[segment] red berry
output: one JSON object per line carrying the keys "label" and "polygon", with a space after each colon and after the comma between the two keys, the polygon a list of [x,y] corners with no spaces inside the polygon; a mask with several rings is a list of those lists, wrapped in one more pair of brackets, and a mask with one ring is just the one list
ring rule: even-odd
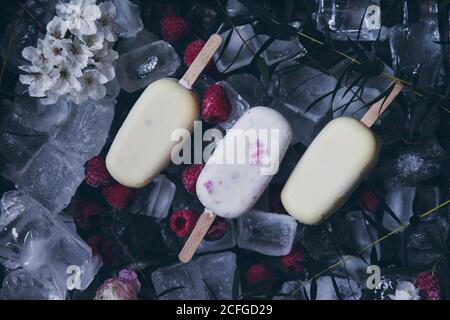
{"label": "red berry", "polygon": [[423,299],[428,300],[440,300],[441,297],[440,284],[439,280],[437,276],[431,272],[423,272],[418,275],[416,279],[415,284],[419,289],[419,293]]}
{"label": "red berry", "polygon": [[363,209],[364,209],[372,213],[376,213],[378,209],[380,204],[380,201],[374,192],[372,191],[367,187],[363,187],[360,197],[360,203]]}
{"label": "red berry", "polygon": [[75,216],[75,220],[78,226],[82,228],[87,230],[98,226],[102,215],[106,212],[106,208],[97,202],[80,202],[76,207]]}
{"label": "red berry", "polygon": [[246,280],[248,287],[255,291],[260,292],[266,292],[270,291],[273,287],[275,283],[274,274],[271,268],[265,264],[259,263],[261,264],[256,264],[249,268],[246,275]]}
{"label": "red berry", "polygon": [[98,156],[89,160],[86,165],[85,176],[85,180],[86,184],[95,188],[109,184],[112,180],[112,178],[108,171],[106,167],[105,160]]}
{"label": "red berry", "polygon": [[210,241],[216,241],[220,239],[226,234],[227,228],[227,223],[225,219],[220,217],[216,217],[213,223],[209,229],[205,237],[205,240]]}
{"label": "red berry", "polygon": [[229,117],[231,113],[231,106],[225,91],[220,85],[213,85],[208,87],[204,94],[201,113],[203,120],[211,124],[217,124],[226,121]]}
{"label": "red berry", "polygon": [[161,31],[163,39],[170,42],[176,42],[180,40],[185,37],[188,33],[188,25],[184,19],[178,16],[170,15],[165,18],[162,22]]}
{"label": "red berry", "polygon": [[[187,47],[184,53],[184,63],[189,67],[203,48],[205,44],[204,40],[199,39],[190,43]],[[211,60],[206,67],[207,69],[211,64]]]}
{"label": "red berry", "polygon": [[203,165],[199,164],[195,164],[187,167],[183,170],[182,175],[182,181],[184,186],[186,190],[187,191],[192,194],[196,194],[196,184],[198,177],[203,169]]}
{"label": "red berry", "polygon": [[299,245],[295,245],[289,254],[285,256],[281,257],[281,266],[283,270],[287,273],[298,273],[303,271],[304,267],[302,263],[305,257],[305,255],[303,249]]}
{"label": "red berry", "polygon": [[92,255],[94,256],[98,255],[102,257],[103,265],[103,266],[108,267],[114,265],[115,261],[115,254],[113,248],[113,247],[110,242],[106,239],[102,237],[97,235],[92,235],[94,236],[89,237],[87,241],[86,241],[89,246],[90,246],[92,251]]}
{"label": "red berry", "polygon": [[117,210],[121,210],[126,207],[126,206],[132,199],[135,193],[135,189],[130,188],[122,185],[118,183],[114,183],[114,184],[103,187],[102,193],[104,197],[108,203],[111,207]]}
{"label": "red berry", "polygon": [[174,232],[177,237],[182,238],[189,236],[193,230],[197,222],[199,215],[190,210],[182,210],[173,212],[170,218],[170,229]]}

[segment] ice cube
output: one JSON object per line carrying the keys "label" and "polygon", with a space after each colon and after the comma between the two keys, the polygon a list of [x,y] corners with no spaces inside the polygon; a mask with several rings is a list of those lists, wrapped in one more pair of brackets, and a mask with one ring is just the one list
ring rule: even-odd
{"label": "ice cube", "polygon": [[295,219],[287,215],[252,210],[237,219],[237,224],[238,228],[237,235],[237,245],[241,248],[259,252],[266,255],[275,256],[281,256],[286,255],[291,251],[297,228],[297,223]]}
{"label": "ice cube", "polygon": [[130,213],[144,215],[158,219],[163,219],[167,217],[168,213],[176,191],[176,186],[164,175],[159,175],[152,180],[151,184],[144,188],[139,190],[133,203],[130,208]]}
{"label": "ice cube", "polygon": [[217,69],[224,74],[246,66],[250,64],[259,48],[261,47],[252,26],[249,24],[245,24],[234,28],[220,33],[223,41],[221,46],[218,50],[214,57]]}
{"label": "ice cube", "polygon": [[442,172],[442,163],[445,151],[434,136],[427,139],[416,144],[410,144],[398,149],[393,156],[387,159],[378,169],[378,175],[383,183],[384,187],[389,190],[396,186],[412,186],[437,176]]}
{"label": "ice cube", "polygon": [[226,84],[227,82],[251,107],[265,105],[267,98],[266,90],[260,80],[251,74],[245,73],[230,75],[226,80]]}
{"label": "ice cube", "polygon": [[[300,58],[304,56],[307,52],[300,42],[297,35],[293,39],[289,40],[284,40],[276,39],[266,48],[262,54],[262,56],[269,67],[279,62],[284,61],[296,58]],[[269,36],[262,34],[258,38],[262,46],[271,38]],[[289,24],[296,29],[300,29],[300,22],[294,22]]]}
{"label": "ice cube", "polygon": [[[393,82],[392,78],[391,78],[386,75],[394,76],[394,71],[388,65],[383,62],[378,62],[383,64],[382,73],[378,75],[372,76],[365,76],[361,73],[357,71],[356,67],[358,64],[352,62],[346,59],[344,59],[329,70],[332,76],[333,76],[337,79],[342,79],[342,85],[349,86],[353,85],[354,86],[359,87],[364,80],[364,88],[370,88],[379,90],[380,92],[384,92]],[[357,81],[362,75],[364,77]]]}
{"label": "ice cube", "polygon": [[225,252],[221,253],[211,254],[201,256],[197,259],[197,263],[199,264],[207,289],[209,289],[212,298],[220,300],[229,300],[233,299],[233,291],[236,269],[237,269],[236,262],[236,255],[231,252]]}
{"label": "ice cube", "polygon": [[[401,223],[403,225],[407,224],[413,215],[413,204],[416,194],[416,187],[395,187],[390,190],[386,196],[385,201],[386,204],[392,211]],[[402,226],[389,214],[389,213],[385,211],[383,216],[382,223],[385,228],[392,231]]]}
{"label": "ice cube", "polygon": [[128,52],[138,49],[142,47],[158,40],[159,40],[158,36],[151,32],[146,29],[144,29],[141,31],[134,37],[129,38],[125,39],[119,41],[116,49],[115,50],[121,55],[122,55]]}
{"label": "ice cube", "polygon": [[114,106],[112,102],[102,101],[89,101],[88,103],[80,105],[72,105],[69,119],[61,128],[58,132],[53,142],[56,145],[61,149],[76,156],[80,157],[82,162],[86,161],[99,154],[105,144],[114,115]]}
{"label": "ice cube", "polygon": [[120,37],[125,38],[135,37],[139,32],[143,30],[143,22],[141,18],[140,10],[138,5],[128,0],[112,0],[116,8],[116,13],[115,22],[121,27],[121,31],[119,34]]}
{"label": "ice cube", "polygon": [[[92,256],[90,247],[80,239],[75,230],[69,228],[59,219],[36,201],[25,194],[17,191],[4,193],[0,205],[0,244],[2,255],[1,263],[8,269],[18,269],[22,271],[18,274],[12,274],[7,290],[15,290],[24,298],[28,298],[26,290],[32,290],[31,296],[49,295],[48,291],[55,292],[58,298],[64,299],[68,288],[68,281],[73,272],[77,273],[73,279],[75,287],[81,290],[86,289],[92,281],[95,275],[101,266],[101,262],[97,258]],[[33,292],[34,282],[39,289],[37,292]],[[71,272],[68,267],[74,268]],[[48,283],[52,284],[50,289]]]}
{"label": "ice cube", "polygon": [[217,83],[225,90],[232,109],[230,116],[227,121],[223,122],[219,124],[219,128],[226,130],[231,128],[234,124],[245,112],[249,110],[250,106],[248,102],[244,99],[225,81],[221,81]]}
{"label": "ice cube", "polygon": [[159,300],[203,300],[207,298],[207,294],[202,275],[201,270],[197,262],[191,261],[192,262],[176,264],[168,267],[161,268],[153,272],[151,276],[154,288]]}
{"label": "ice cube", "polygon": [[173,75],[177,70],[180,65],[180,59],[172,46],[166,41],[160,40],[148,44],[132,51],[123,54],[119,59],[117,66],[117,76],[122,87],[127,92],[132,93],[138,90],[146,87],[153,82],[159,79]]}
{"label": "ice cube", "polygon": [[348,247],[352,248],[355,252],[355,254],[359,254],[361,251],[361,256],[365,258],[368,262],[372,251],[374,247],[379,258],[381,251],[380,249],[380,245],[378,244],[373,247],[362,252],[366,248],[375,241],[379,239],[378,233],[366,220],[363,213],[360,211],[352,211],[345,214],[345,225],[348,242]]}
{"label": "ice cube", "polygon": [[17,183],[18,189],[27,193],[42,204],[51,211],[57,213],[67,206],[75,193],[78,187],[84,179],[84,162],[74,155],[66,153],[53,144],[46,144],[40,151],[32,162],[25,171]]}
{"label": "ice cube", "polygon": [[238,0],[228,0],[226,6],[226,11],[228,16],[231,17],[243,16],[249,14],[249,11],[247,7]]}
{"label": "ice cube", "polygon": [[343,116],[347,116],[360,120],[364,115],[370,107],[370,103],[380,96],[380,92],[378,90],[369,88],[364,88],[363,92],[358,91],[359,87],[353,87],[350,89],[346,87],[342,87],[342,88],[338,90],[334,98],[332,106],[333,110],[333,117],[335,118]]}
{"label": "ice cube", "polygon": [[[342,300],[359,300],[362,296],[361,288],[351,279],[336,277],[335,276],[335,280],[337,285],[337,291],[333,285],[332,277],[328,276],[322,276],[317,279],[317,294],[315,298],[317,300],[339,300],[339,295]],[[312,299],[311,294],[311,283],[305,284],[305,289],[307,293],[309,298]]]}
{"label": "ice cube", "polygon": [[293,131],[293,138],[292,145],[300,142],[305,145],[309,144],[332,117],[332,93],[336,85],[336,80],[332,77],[325,74],[320,71],[307,66],[301,67],[293,61],[279,64],[269,84],[269,92],[276,98],[272,103],[272,107],[284,114],[291,124]]}
{"label": "ice cube", "polygon": [[370,261],[365,261],[359,257],[355,256],[343,256],[341,262],[337,268],[333,272],[337,275],[344,278],[349,278],[359,285],[359,287],[363,288],[367,286],[367,280],[370,274],[367,273],[367,267],[371,264]]}
{"label": "ice cube", "polygon": [[303,295],[299,292],[301,291],[303,286],[303,282],[298,280],[293,280],[295,281],[290,281],[283,283],[281,288],[279,292],[281,294],[273,296],[273,300],[301,300]]}
{"label": "ice cube", "polygon": [[346,235],[343,223],[336,223],[336,218],[332,217],[335,219],[320,226],[313,226],[303,225],[299,231],[299,236],[300,242],[310,257],[315,260],[326,262],[336,262],[342,253],[337,243],[348,241]]}
{"label": "ice cube", "polygon": [[390,43],[393,62],[393,66],[397,76],[406,81],[413,82],[419,89],[426,89],[432,87],[437,81],[442,61],[442,50],[441,46],[438,42],[440,38],[438,29],[422,23],[413,23],[411,24],[401,25],[393,27],[391,31]]}
{"label": "ice cube", "polygon": [[[319,10],[317,16],[317,21],[318,29],[325,34],[330,33],[331,37],[336,40],[347,40],[349,38],[353,40],[359,39],[361,41],[373,41],[377,39],[381,28],[381,17],[380,0],[323,0],[319,2]],[[382,32],[380,39],[385,39],[387,35],[386,32]]]}
{"label": "ice cube", "polygon": [[213,252],[230,249],[236,246],[236,234],[235,225],[233,220],[226,220],[227,225],[227,229],[223,237],[217,240],[211,241],[205,240],[207,239],[202,240],[196,252],[199,253],[204,253]]}

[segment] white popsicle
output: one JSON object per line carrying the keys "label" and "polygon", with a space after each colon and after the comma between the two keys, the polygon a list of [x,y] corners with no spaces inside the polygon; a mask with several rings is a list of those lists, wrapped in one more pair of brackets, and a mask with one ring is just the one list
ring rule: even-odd
{"label": "white popsicle", "polygon": [[313,225],[321,223],[336,211],[348,198],[374,164],[377,158],[379,147],[378,140],[369,128],[379,116],[391,103],[402,89],[401,84],[396,84],[390,94],[385,100],[381,100],[372,106],[360,122],[352,118],[343,117],[333,120],[319,133],[302,157],[287,181],[281,193],[281,200],[288,213],[304,224]]}
{"label": "white popsicle", "polygon": [[135,104],[120,129],[112,145],[106,158],[106,167],[115,180],[129,187],[140,188],[145,186],[169,164],[171,152],[178,142],[171,139],[172,133],[178,129],[184,129],[192,131],[195,121],[199,116],[199,103],[193,92],[189,91],[197,78],[221,43],[221,37],[213,34],[179,83],[173,79],[161,79],[149,85]]}
{"label": "white popsicle", "polygon": [[206,209],[185,245],[179,256],[182,263],[190,260],[213,221],[216,214],[225,218],[235,218],[249,211],[257,201],[278,170],[279,165],[292,139],[292,130],[286,119],[275,110],[265,107],[254,107],[245,113],[227,133],[225,137],[217,146],[198,178],[196,188],[198,197]]}

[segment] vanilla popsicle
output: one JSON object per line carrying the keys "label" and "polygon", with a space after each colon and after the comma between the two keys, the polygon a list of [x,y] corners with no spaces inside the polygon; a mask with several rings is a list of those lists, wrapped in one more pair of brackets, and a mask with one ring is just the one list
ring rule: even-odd
{"label": "vanilla popsicle", "polygon": [[[196,186],[197,195],[202,204],[210,211],[224,218],[235,218],[251,209],[257,201],[278,169],[278,165],[283,157],[292,138],[291,127],[283,116],[273,109],[262,107],[256,107],[251,109],[241,117],[218,145],[199,176]],[[237,150],[232,147],[235,141],[242,144],[248,157],[239,163],[224,160],[234,159],[238,160]]]}
{"label": "vanilla popsicle", "polygon": [[172,150],[179,143],[171,139],[173,132],[178,129],[184,129],[192,131],[195,121],[199,116],[199,103],[194,93],[190,91],[191,87],[220,45],[221,37],[217,35],[212,35],[183,77],[179,82],[174,79],[161,79],[150,84],[135,104],[120,129],[112,145],[106,158],[106,166],[113,178],[125,186],[136,188],[140,188],[145,186],[169,164]]}
{"label": "vanilla popsicle", "polygon": [[266,107],[254,107],[245,113],[227,133],[224,139],[219,142],[213,154],[208,160],[197,181],[196,188],[198,198],[205,207],[205,211],[199,219],[197,224],[179,255],[180,262],[189,262],[204,236],[213,222],[216,215],[226,218],[235,218],[245,213],[251,209],[260,197],[272,178],[278,171],[279,165],[287,150],[292,138],[292,131],[288,122],[281,114],[274,110]]}
{"label": "vanilla popsicle", "polygon": [[379,116],[391,103],[402,89],[401,84],[396,84],[388,97],[374,104],[360,121],[346,117],[338,118],[330,122],[316,137],[302,157],[287,181],[281,193],[281,200],[286,210],[299,221],[305,224],[314,225],[321,223],[337,210],[348,198],[374,164],[377,158],[379,147],[378,140],[369,128]]}

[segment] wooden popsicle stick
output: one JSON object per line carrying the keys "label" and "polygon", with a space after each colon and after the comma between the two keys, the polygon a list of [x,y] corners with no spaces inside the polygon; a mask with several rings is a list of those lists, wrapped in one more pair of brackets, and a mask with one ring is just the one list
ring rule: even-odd
{"label": "wooden popsicle stick", "polygon": [[360,121],[365,124],[369,128],[370,128],[395,99],[404,87],[401,84],[397,82],[394,87],[390,94],[389,94],[387,98],[384,98],[378,101],[374,104],[371,107],[361,119]]}
{"label": "wooden popsicle stick", "polygon": [[218,35],[214,33],[208,40],[204,46],[184,75],[179,81],[181,85],[190,90],[197,79],[201,73],[207,65],[217,50],[220,46],[222,42],[222,38]]}
{"label": "wooden popsicle stick", "polygon": [[215,214],[206,209],[205,209],[204,213],[200,216],[194,229],[190,235],[179,255],[179,260],[184,263],[189,262],[192,258],[201,242],[205,236],[213,222],[216,216]]}

